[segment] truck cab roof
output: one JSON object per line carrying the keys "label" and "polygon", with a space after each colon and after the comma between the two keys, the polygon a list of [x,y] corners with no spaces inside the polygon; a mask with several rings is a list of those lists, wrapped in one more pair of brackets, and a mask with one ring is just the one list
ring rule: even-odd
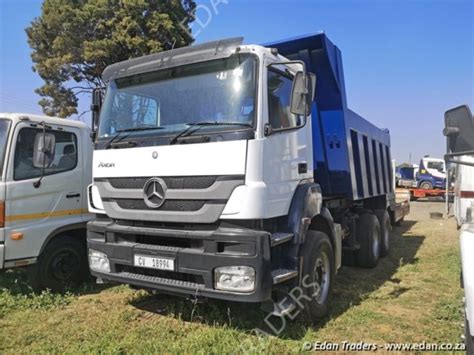
{"label": "truck cab roof", "polygon": [[59,125],[79,128],[82,129],[88,129],[88,126],[83,122],[66,119],[55,117],[39,115],[26,113],[0,113],[0,118],[5,118],[13,120],[25,120],[36,123],[46,122],[46,123],[54,125]]}

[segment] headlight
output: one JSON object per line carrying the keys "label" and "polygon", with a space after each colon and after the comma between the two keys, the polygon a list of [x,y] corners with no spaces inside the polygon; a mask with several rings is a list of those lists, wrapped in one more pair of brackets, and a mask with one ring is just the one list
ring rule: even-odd
{"label": "headlight", "polygon": [[104,210],[104,206],[97,186],[93,185],[89,185],[89,201],[90,207],[91,207],[95,210]]}
{"label": "headlight", "polygon": [[89,249],[88,253],[89,259],[89,263],[90,269],[96,271],[109,273],[110,271],[110,265],[109,260],[106,254],[103,253],[92,249]]}
{"label": "headlight", "polygon": [[255,290],[255,271],[252,267],[244,266],[229,266],[227,267],[222,267],[216,268],[214,272],[215,282],[215,289],[228,291],[245,292],[251,292]]}

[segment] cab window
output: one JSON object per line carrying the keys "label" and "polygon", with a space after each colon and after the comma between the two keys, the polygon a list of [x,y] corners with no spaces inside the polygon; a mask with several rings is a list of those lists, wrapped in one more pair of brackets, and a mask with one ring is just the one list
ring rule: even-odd
{"label": "cab window", "polygon": [[[35,140],[37,135],[42,135],[42,129],[30,128],[23,128],[20,132],[16,144],[14,162],[14,181],[23,180],[41,177],[41,168],[35,167],[33,163],[33,157]],[[45,175],[51,175],[60,173],[74,169],[77,165],[77,137],[72,133],[68,132],[47,130],[47,132],[55,136],[55,141],[54,150],[51,156],[51,164],[45,168]]]}
{"label": "cab window", "polygon": [[0,119],[0,180],[3,174],[3,168],[4,156],[6,151],[7,143],[10,127],[10,120],[2,119]]}
{"label": "cab window", "polygon": [[440,172],[444,172],[444,163],[442,162],[428,162],[427,168],[428,167],[430,169],[434,169],[440,171]]}
{"label": "cab window", "polygon": [[290,104],[293,80],[290,76],[276,70],[268,70],[268,91],[269,123],[273,129],[289,129],[297,127],[301,125],[301,120],[299,116],[295,115],[290,112]]}

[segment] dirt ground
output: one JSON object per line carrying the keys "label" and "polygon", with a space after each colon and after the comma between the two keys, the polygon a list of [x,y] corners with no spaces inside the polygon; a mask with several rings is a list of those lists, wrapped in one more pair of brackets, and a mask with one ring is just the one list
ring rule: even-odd
{"label": "dirt ground", "polygon": [[[336,281],[330,315],[310,326],[299,321],[281,323],[271,320],[272,328],[265,322],[266,314],[258,306],[203,300],[196,302],[169,296],[155,296],[123,286],[89,284],[79,291],[64,295],[43,294],[35,295],[29,289],[23,275],[18,272],[7,272],[0,276],[0,352],[101,352],[114,353],[133,352],[236,353],[249,351],[274,353],[302,351],[305,342],[363,342],[376,344],[425,342],[434,343],[459,343],[462,332],[462,291],[459,284],[460,265],[458,235],[453,218],[431,219],[430,212],[444,213],[444,202],[417,201],[412,203],[411,212],[402,225],[392,230],[392,247],[390,255],[380,260],[379,265],[373,269],[342,267]],[[275,336],[259,338],[253,334],[256,327],[274,335],[276,330],[283,329]]]}

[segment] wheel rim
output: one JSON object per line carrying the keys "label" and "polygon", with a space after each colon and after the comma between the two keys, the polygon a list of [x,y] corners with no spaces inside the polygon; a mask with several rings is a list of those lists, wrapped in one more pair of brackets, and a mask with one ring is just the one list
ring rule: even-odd
{"label": "wheel rim", "polygon": [[329,256],[325,252],[321,252],[321,253],[316,260],[315,265],[314,274],[314,280],[316,293],[316,302],[319,304],[324,304],[329,292],[331,272],[331,268]]}
{"label": "wheel rim", "polygon": [[49,267],[49,274],[55,279],[62,282],[71,280],[74,274],[76,274],[79,270],[79,266],[80,262],[77,254],[70,250],[62,250],[55,254],[51,260]]}
{"label": "wheel rim", "polygon": [[379,257],[380,247],[380,229],[378,228],[374,228],[373,235],[373,255],[377,258]]}
{"label": "wheel rim", "polygon": [[430,185],[427,183],[423,183],[421,186],[421,188],[426,190],[430,189]]}

